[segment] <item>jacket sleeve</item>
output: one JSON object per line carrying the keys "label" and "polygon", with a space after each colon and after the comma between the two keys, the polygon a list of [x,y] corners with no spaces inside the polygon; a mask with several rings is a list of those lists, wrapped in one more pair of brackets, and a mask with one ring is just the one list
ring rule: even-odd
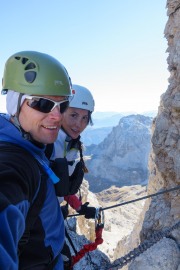
{"label": "jacket sleeve", "polygon": [[0,269],[9,269],[13,270],[18,269],[18,243],[24,231],[25,227],[25,221],[28,210],[31,203],[34,197],[38,187],[37,178],[36,174],[37,172],[34,167],[34,164],[27,162],[25,157],[20,154],[2,153],[1,151],[0,156]]}
{"label": "jacket sleeve", "polygon": [[17,248],[18,242],[22,235],[25,227],[25,219],[22,213],[17,206],[9,205],[8,207],[3,210],[5,211],[0,212],[0,222],[1,226],[0,235],[0,265],[1,269],[13,269],[11,270],[18,269],[18,263]]}
{"label": "jacket sleeve", "polygon": [[82,204],[82,203],[79,198],[75,195],[68,195],[70,196],[65,196],[64,199],[68,204],[69,202],[69,204],[73,209],[77,211],[78,210],[79,210]]}

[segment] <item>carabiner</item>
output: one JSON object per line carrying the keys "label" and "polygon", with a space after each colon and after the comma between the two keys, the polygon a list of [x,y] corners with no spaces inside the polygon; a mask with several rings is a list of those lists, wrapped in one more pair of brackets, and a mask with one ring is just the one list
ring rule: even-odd
{"label": "carabiner", "polygon": [[96,207],[95,222],[95,228],[100,227],[104,227],[104,212],[101,207],[97,208]]}

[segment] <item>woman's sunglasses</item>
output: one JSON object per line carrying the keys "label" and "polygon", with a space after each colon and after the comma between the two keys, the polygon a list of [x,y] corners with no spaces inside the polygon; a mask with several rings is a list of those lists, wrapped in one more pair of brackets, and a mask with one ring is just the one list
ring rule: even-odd
{"label": "woman's sunglasses", "polygon": [[69,105],[69,101],[67,97],[65,100],[58,102],[56,102],[50,99],[42,97],[34,96],[29,96],[25,98],[29,100],[27,103],[28,106],[40,112],[44,113],[48,113],[52,111],[56,106],[59,106],[60,113],[64,113],[66,109],[67,109]]}

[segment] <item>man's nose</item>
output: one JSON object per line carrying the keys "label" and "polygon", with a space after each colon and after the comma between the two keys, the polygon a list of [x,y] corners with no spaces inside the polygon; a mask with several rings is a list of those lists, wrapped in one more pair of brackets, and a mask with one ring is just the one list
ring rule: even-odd
{"label": "man's nose", "polygon": [[50,113],[51,117],[59,119],[63,118],[62,117],[62,112],[61,114],[59,106],[56,106]]}

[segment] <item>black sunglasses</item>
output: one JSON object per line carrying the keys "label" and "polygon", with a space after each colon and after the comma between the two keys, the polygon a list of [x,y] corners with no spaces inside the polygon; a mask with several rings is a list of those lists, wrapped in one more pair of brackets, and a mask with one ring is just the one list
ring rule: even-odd
{"label": "black sunglasses", "polygon": [[56,106],[59,106],[60,113],[64,113],[68,107],[69,105],[69,101],[67,97],[65,100],[58,102],[56,102],[50,99],[42,97],[34,96],[29,96],[25,98],[29,100],[27,104],[30,107],[40,112],[44,113],[48,113],[52,111]]}

